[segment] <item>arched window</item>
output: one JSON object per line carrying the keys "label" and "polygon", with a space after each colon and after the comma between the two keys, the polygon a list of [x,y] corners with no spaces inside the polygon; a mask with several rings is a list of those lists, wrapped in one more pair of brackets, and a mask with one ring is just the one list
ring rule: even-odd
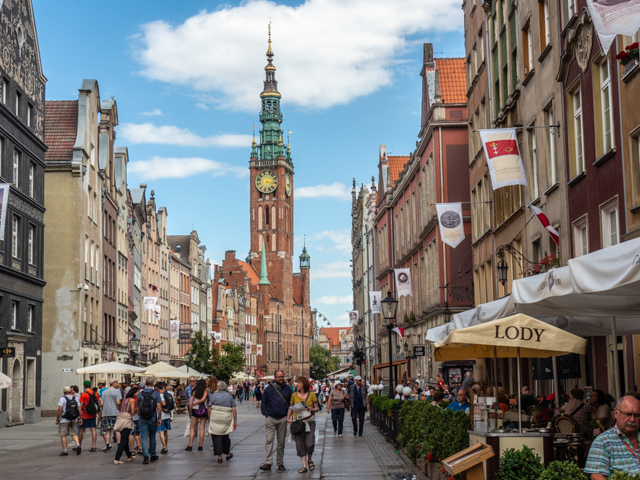
{"label": "arched window", "polygon": [[265,209],[265,226],[269,226],[270,222],[269,208],[268,205]]}
{"label": "arched window", "polygon": [[259,206],[258,209],[258,229],[262,229],[262,214],[263,216],[262,206]]}
{"label": "arched window", "polygon": [[273,221],[272,224],[272,229],[276,230],[276,208],[277,207],[273,206],[271,208],[271,216]]}
{"label": "arched window", "polygon": [[274,251],[276,251],[276,235],[274,232],[271,236],[272,240],[271,250]]}

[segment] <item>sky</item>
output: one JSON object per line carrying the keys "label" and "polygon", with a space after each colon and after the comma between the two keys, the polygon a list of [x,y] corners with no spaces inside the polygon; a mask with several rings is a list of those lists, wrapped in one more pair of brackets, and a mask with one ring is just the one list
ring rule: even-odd
{"label": "sky", "polygon": [[282,127],[289,139],[294,167],[294,272],[299,270],[299,256],[305,243],[311,258],[311,304],[335,326],[348,325],[348,311],[352,309],[351,260],[351,182],[371,186],[371,177],[378,174],[379,145],[386,145],[389,155],[409,155],[415,148],[420,125],[422,44],[433,43],[436,57],[464,57],[462,0],[387,0],[227,1],[112,0],[105,2],[78,0],[32,0],[48,100],[76,100],[83,79],[97,79],[102,99],[115,98],[118,110],[117,145],[129,148],[128,188],[147,184],[147,199],[153,189],[157,205],[168,209],[168,235],[187,234],[195,229],[212,263],[219,264],[228,249],[244,260],[249,250],[249,157],[254,124],[259,131],[260,94],[264,81],[269,22],[283,119]]}

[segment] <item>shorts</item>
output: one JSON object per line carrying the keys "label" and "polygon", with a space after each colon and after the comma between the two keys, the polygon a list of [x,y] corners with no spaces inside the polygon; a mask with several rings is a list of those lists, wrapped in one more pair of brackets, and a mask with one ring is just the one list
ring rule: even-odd
{"label": "shorts", "polygon": [[101,431],[101,435],[105,435],[106,434],[108,430],[114,430],[115,423],[116,423],[117,416],[103,416],[101,420],[101,425],[100,423]]}
{"label": "shorts", "polygon": [[82,418],[82,424],[79,424],[79,428],[85,429],[92,428],[96,428],[96,416],[92,418],[86,419]]}
{"label": "shorts", "polygon": [[134,423],[134,427],[131,432],[132,434],[136,435],[140,435],[139,422],[138,420],[134,420],[133,423]]}
{"label": "shorts", "polygon": [[161,425],[157,428],[157,431],[160,432],[171,430],[171,421],[170,419],[166,419],[161,421]]}
{"label": "shorts", "polygon": [[58,436],[63,437],[77,435],[78,431],[78,426],[77,422],[67,422],[63,423],[58,423]]}

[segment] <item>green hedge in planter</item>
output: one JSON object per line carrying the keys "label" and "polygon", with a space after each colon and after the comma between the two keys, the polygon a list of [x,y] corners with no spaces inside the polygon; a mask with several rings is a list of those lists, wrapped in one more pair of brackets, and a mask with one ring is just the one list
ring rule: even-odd
{"label": "green hedge in planter", "polygon": [[537,480],[588,480],[586,476],[581,471],[579,467],[574,462],[568,461],[552,461],[547,467]]}
{"label": "green hedge in planter", "polygon": [[376,395],[370,398],[370,404],[378,410],[387,414],[390,415],[393,410],[398,410],[402,407],[403,401],[401,400],[390,399],[389,397],[381,395]]}
{"label": "green hedge in planter", "polygon": [[545,469],[540,457],[534,453],[531,448],[525,446],[520,450],[510,449],[506,449],[500,459],[497,480],[538,480],[543,473]]}

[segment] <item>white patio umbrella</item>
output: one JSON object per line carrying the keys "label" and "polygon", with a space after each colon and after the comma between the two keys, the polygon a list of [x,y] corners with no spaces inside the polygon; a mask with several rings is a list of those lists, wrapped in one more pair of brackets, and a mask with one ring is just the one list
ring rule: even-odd
{"label": "white patio umbrella", "polygon": [[176,368],[179,370],[186,372],[195,377],[199,379],[200,378],[207,378],[210,376],[205,374],[204,374],[186,365],[182,365],[182,366]]}
{"label": "white patio umbrella", "polygon": [[194,375],[190,373],[184,372],[178,369],[174,369],[166,372],[152,372],[154,373],[145,372],[150,376],[158,378],[178,378],[185,379],[189,378]]}
{"label": "white patio umbrella", "polygon": [[6,375],[0,372],[0,389],[3,389],[10,388],[12,384],[12,379]]}
{"label": "white patio umbrella", "polygon": [[136,374],[144,372],[145,368],[117,362],[107,362],[80,368],[76,370],[76,374]]}

